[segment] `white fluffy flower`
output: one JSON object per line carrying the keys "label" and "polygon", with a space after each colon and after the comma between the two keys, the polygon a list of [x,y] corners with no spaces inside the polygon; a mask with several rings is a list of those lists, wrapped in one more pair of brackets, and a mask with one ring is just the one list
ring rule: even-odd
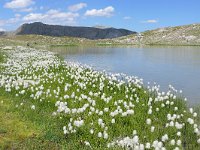
{"label": "white fluffy flower", "polygon": [[197,143],[200,144],[200,139],[199,140],[198,138]]}
{"label": "white fluffy flower", "polygon": [[181,142],[182,144],[181,140],[177,140],[177,145],[180,146],[181,146]]}
{"label": "white fluffy flower", "polygon": [[100,138],[102,137],[102,133],[100,131],[98,134],[99,139]]}
{"label": "white fluffy flower", "polygon": [[146,124],[149,125],[151,124],[151,119],[147,118],[149,119],[146,119]]}
{"label": "white fluffy flower", "polygon": [[112,125],[113,124],[115,123],[115,119],[113,118],[111,121]]}
{"label": "white fluffy flower", "polygon": [[80,120],[76,120],[75,119],[74,124],[76,127],[81,127],[84,123],[84,121],[82,120],[78,121]]}
{"label": "white fluffy flower", "polygon": [[154,132],[155,128],[154,126],[151,126],[151,132]]}
{"label": "white fluffy flower", "polygon": [[35,110],[35,105],[32,105],[31,108],[33,110]]}
{"label": "white fluffy flower", "polygon": [[171,145],[175,145],[175,140],[173,138],[170,142]]}
{"label": "white fluffy flower", "polygon": [[151,147],[151,144],[150,143],[146,143],[146,144],[145,148],[148,149],[152,148]]}

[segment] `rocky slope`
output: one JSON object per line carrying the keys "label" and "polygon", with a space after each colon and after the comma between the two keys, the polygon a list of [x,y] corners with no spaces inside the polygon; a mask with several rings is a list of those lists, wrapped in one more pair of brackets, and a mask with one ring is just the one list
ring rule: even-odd
{"label": "rocky slope", "polygon": [[136,35],[130,35],[118,38],[117,38],[112,42],[119,43],[135,44],[154,45],[200,45],[200,24],[192,24],[190,25],[181,26],[171,27],[161,28],[153,30],[146,31],[138,34]]}
{"label": "rocky slope", "polygon": [[64,36],[75,37],[91,39],[106,39],[115,38],[132,34],[135,34],[136,32],[124,29],[106,28],[85,27],[79,27],[65,26],[53,25],[49,25],[38,22],[35,23],[27,24],[25,24],[23,25],[16,30],[14,34],[17,35],[26,35],[33,34],[51,36]]}

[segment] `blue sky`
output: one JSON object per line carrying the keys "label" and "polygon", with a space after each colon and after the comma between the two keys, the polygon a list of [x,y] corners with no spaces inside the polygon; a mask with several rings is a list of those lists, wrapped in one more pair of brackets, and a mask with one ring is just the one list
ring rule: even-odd
{"label": "blue sky", "polygon": [[69,25],[78,26],[94,26],[99,25],[106,26],[110,26],[118,28],[126,28],[138,32],[162,27],[182,25],[196,23],[200,23],[200,0],[0,0],[0,30],[14,30],[20,25],[24,23],[29,23],[38,21],[49,24]]}

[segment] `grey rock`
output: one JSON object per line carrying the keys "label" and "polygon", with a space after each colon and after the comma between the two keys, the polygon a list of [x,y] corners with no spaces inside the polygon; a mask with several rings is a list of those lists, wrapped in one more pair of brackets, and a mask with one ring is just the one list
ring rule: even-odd
{"label": "grey rock", "polygon": [[54,25],[50,25],[44,24],[40,22],[34,22],[36,23],[24,24],[20,27],[13,33],[16,35],[25,35],[34,34],[38,35],[55,36],[65,36],[82,38],[93,39],[109,39],[124,36],[132,34],[136,34],[136,32],[124,29],[108,28],[104,28],[86,27],[80,27],[66,26]]}

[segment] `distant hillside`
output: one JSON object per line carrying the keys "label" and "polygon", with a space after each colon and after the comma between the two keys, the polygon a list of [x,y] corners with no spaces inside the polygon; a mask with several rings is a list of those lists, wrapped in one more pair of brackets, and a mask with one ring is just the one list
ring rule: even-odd
{"label": "distant hillside", "polygon": [[[0,35],[15,40],[25,41],[29,43],[35,43],[45,45],[80,45],[95,44],[104,46],[105,45],[147,45],[175,45],[179,46],[184,45],[196,45],[200,46],[200,24],[194,24],[181,26],[161,28],[138,33],[121,29],[117,29],[106,27],[99,26],[95,27],[75,27],[55,26],[47,25],[40,23],[35,23],[31,24],[26,24],[22,25],[19,29],[14,32],[0,32]],[[39,36],[43,34],[45,36]]]}
{"label": "distant hillside", "polygon": [[200,45],[200,24],[192,24],[190,25],[181,26],[173,27],[161,28],[156,30],[148,31],[142,33],[144,37],[142,41],[143,43],[148,44],[169,44],[186,45]]}
{"label": "distant hillside", "polygon": [[135,44],[154,45],[200,45],[200,24],[190,24],[192,25],[188,25],[172,27],[161,28],[153,30],[146,31],[136,35],[130,35],[122,37],[115,39],[114,43],[115,42],[120,43],[126,44],[124,43]]}
{"label": "distant hillside", "polygon": [[5,32],[4,31],[0,31],[0,36],[6,35],[5,34]]}
{"label": "distant hillside", "polygon": [[135,32],[124,29],[106,28],[85,27],[79,27],[67,26],[53,25],[49,25],[38,22],[34,23],[28,24],[24,24],[16,30],[14,34],[17,35],[25,35],[34,34],[38,35],[55,36],[65,36],[82,38],[93,39],[107,39],[119,37],[128,35],[137,33]]}

